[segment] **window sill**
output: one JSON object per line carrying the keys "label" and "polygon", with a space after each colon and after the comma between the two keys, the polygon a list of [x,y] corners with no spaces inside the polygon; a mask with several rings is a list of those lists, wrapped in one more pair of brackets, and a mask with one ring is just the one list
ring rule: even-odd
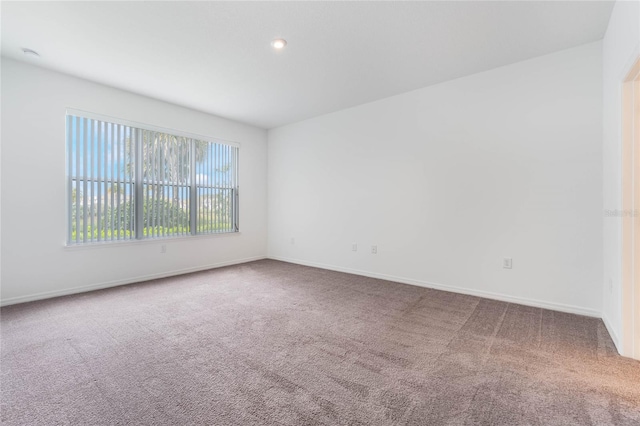
{"label": "window sill", "polygon": [[116,247],[120,247],[144,245],[165,245],[174,242],[180,242],[191,241],[224,237],[228,237],[240,235],[240,231],[236,232],[231,232],[197,235],[193,236],[175,237],[170,237],[136,240],[119,240],[98,242],[71,244],[64,243],[63,249],[70,251]]}

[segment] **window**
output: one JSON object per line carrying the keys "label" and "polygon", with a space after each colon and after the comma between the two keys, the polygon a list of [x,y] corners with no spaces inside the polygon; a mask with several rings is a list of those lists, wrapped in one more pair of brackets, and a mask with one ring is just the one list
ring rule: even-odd
{"label": "window", "polygon": [[238,159],[239,149],[236,144],[210,141],[177,132],[113,120],[107,121],[91,114],[68,112],[66,119],[67,130],[68,220],[68,244],[79,244],[108,241],[152,239],[204,234],[238,232]]}

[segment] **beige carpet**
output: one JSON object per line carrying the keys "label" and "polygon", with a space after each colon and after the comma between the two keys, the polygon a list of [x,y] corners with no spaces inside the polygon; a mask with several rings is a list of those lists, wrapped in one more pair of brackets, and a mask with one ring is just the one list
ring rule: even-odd
{"label": "beige carpet", "polygon": [[640,363],[616,355],[611,340],[600,320],[267,260],[221,269],[50,300],[6,307],[1,310],[1,420],[6,425],[450,425],[476,424],[497,425],[640,425]]}

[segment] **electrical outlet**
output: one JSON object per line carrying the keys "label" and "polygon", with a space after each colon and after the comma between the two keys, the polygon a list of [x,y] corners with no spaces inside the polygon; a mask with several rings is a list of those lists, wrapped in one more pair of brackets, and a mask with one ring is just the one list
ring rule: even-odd
{"label": "electrical outlet", "polygon": [[371,253],[373,254],[377,254],[377,245],[372,245],[371,248]]}
{"label": "electrical outlet", "polygon": [[166,245],[162,244],[164,245],[161,245],[160,249],[160,253],[166,253],[167,249],[166,250]]}
{"label": "electrical outlet", "polygon": [[352,246],[352,251],[356,252],[357,250],[357,243],[353,243]]}
{"label": "electrical outlet", "polygon": [[506,269],[512,269],[512,258],[503,258],[503,268]]}

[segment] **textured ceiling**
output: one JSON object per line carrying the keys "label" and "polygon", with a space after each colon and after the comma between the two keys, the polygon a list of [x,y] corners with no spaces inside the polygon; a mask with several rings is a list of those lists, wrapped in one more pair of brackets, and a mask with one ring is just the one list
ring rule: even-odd
{"label": "textured ceiling", "polygon": [[[613,4],[608,2],[263,2],[10,2],[2,1],[2,55],[159,99],[265,128],[271,128],[437,83],[601,39],[604,35]],[[269,42],[276,37],[284,37],[289,45],[281,52],[274,52]],[[23,46],[39,51],[41,58],[30,58],[22,53]]]}

